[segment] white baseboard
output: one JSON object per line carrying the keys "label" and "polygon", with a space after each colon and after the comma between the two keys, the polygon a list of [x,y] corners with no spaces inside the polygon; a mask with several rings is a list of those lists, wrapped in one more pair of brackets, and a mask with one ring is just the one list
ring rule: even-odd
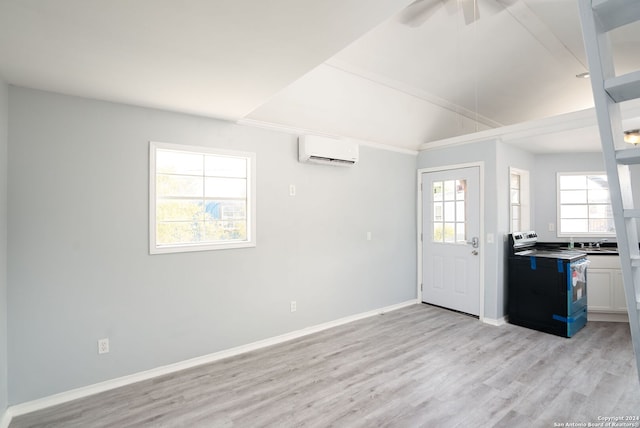
{"label": "white baseboard", "polygon": [[8,408],[0,421],[0,428],[7,428],[12,418],[39,410],[124,386],[197,366],[217,361],[226,358],[295,339],[331,328],[419,303],[416,298],[405,302],[335,320],[259,341],[187,360],[128,375],[67,391],[27,402],[14,405]]}
{"label": "white baseboard", "polygon": [[7,409],[1,414],[0,415],[0,428],[8,428],[11,421],[11,415],[8,409]]}
{"label": "white baseboard", "polygon": [[504,316],[503,317],[496,319],[485,317],[484,317],[482,321],[487,324],[494,326],[499,326],[503,325],[507,323],[507,318],[508,317]]}
{"label": "white baseboard", "polygon": [[629,321],[628,314],[620,312],[621,313],[602,312],[598,312],[588,311],[587,316],[589,321],[617,322],[623,322],[628,323]]}

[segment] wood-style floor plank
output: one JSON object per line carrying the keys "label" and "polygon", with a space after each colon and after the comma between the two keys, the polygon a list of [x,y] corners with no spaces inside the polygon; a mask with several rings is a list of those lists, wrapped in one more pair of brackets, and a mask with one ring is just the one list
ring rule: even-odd
{"label": "wood-style floor plank", "polygon": [[15,418],[9,428],[40,427],[352,427],[552,427],[556,423],[574,422],[579,423],[598,422],[598,417],[617,416],[640,416],[640,392],[627,323],[591,322],[573,338],[567,339],[511,325],[496,327],[484,324],[473,318],[428,305],[415,305],[321,332],[285,343],[113,390]]}

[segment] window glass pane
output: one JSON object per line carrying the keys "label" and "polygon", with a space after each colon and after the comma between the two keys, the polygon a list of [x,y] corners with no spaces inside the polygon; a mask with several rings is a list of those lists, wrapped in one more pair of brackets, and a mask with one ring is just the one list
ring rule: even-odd
{"label": "window glass pane", "polygon": [[432,184],[433,188],[433,201],[442,201],[443,199],[443,183],[441,182],[435,182]]}
{"label": "window glass pane", "polygon": [[511,189],[511,203],[514,204],[519,204],[520,202],[520,191],[517,189]]}
{"label": "window glass pane", "polygon": [[[516,205],[515,205],[511,207],[512,212],[511,215],[511,216],[513,220],[519,220],[520,218],[520,206]],[[518,229],[514,229],[514,231],[518,231]]]}
{"label": "window glass pane", "polygon": [[584,218],[588,218],[588,205],[562,205],[561,208],[561,218],[578,219]]}
{"label": "window glass pane", "polygon": [[433,220],[436,221],[440,221],[440,222],[444,220],[443,215],[443,203],[441,202],[434,202],[434,216]]}
{"label": "window glass pane", "polygon": [[443,223],[434,223],[434,228],[433,241],[436,242],[443,242],[444,240]]}
{"label": "window glass pane", "polygon": [[450,243],[455,242],[455,223],[445,223],[444,228],[444,242],[448,242]]}
{"label": "window glass pane", "polygon": [[456,200],[463,200],[465,199],[466,189],[466,180],[457,180],[456,183]]}
{"label": "window glass pane", "polygon": [[156,209],[156,217],[158,221],[174,221],[178,220],[187,221],[204,219],[204,214],[202,200],[163,199],[158,199]]}
{"label": "window glass pane", "polygon": [[588,193],[588,202],[591,203],[610,203],[609,196],[609,191],[605,189],[606,190],[589,190]]}
{"label": "window glass pane", "polygon": [[564,233],[584,233],[588,231],[588,219],[561,219],[561,231]]}
{"label": "window glass pane", "polygon": [[581,190],[577,191],[574,190],[570,191],[560,191],[560,201],[562,204],[571,203],[587,203],[587,195],[586,190]]}
{"label": "window glass pane", "polygon": [[587,181],[586,176],[582,175],[565,175],[560,177],[560,187],[562,190],[573,189],[587,189]]}
{"label": "window glass pane", "polygon": [[458,222],[463,222],[467,219],[465,217],[466,205],[464,201],[460,201],[456,202],[456,216],[455,220]]}
{"label": "window glass pane", "polygon": [[589,224],[590,232],[597,233],[610,233],[615,231],[615,227],[613,219],[609,218],[610,219],[590,219]]}
{"label": "window glass pane", "polygon": [[610,205],[589,205],[589,218],[613,218],[612,210]]}
{"label": "window glass pane", "polygon": [[201,242],[203,237],[203,221],[193,221],[191,222],[157,222],[157,235],[156,240],[158,244],[189,244]]}
{"label": "window glass pane", "polygon": [[608,185],[607,176],[605,175],[590,175],[592,176],[587,176],[587,188],[590,189],[608,189]]}
{"label": "window glass pane", "polygon": [[205,223],[206,240],[210,241],[245,240],[247,238],[246,233],[246,221],[240,220],[219,220],[217,221],[209,221]]}
{"label": "window glass pane", "polygon": [[519,189],[520,187],[520,176],[517,174],[511,174],[510,177],[510,187],[513,189]]}
{"label": "window glass pane", "polygon": [[203,167],[203,154],[187,153],[170,150],[156,150],[156,173],[166,173],[188,175],[202,175]]}
{"label": "window glass pane", "polygon": [[459,242],[466,242],[466,238],[465,225],[464,223],[456,223],[456,241]]}
{"label": "window glass pane", "polygon": [[230,177],[247,177],[247,160],[243,158],[221,156],[207,155],[205,158],[205,176]]}
{"label": "window glass pane", "polygon": [[518,219],[513,219],[512,222],[512,231],[517,232],[517,231],[521,231],[520,222],[520,220]]}
{"label": "window glass pane", "polygon": [[237,202],[231,201],[225,201],[221,207],[221,219],[231,220],[246,219],[246,205],[244,201]]}
{"label": "window glass pane", "polygon": [[205,196],[208,198],[246,198],[247,192],[246,183],[246,179],[232,178],[213,178],[207,177],[205,180]]}
{"label": "window glass pane", "polygon": [[445,202],[444,205],[444,220],[447,221],[452,222],[450,221],[455,221],[455,202]]}
{"label": "window glass pane", "polygon": [[455,200],[455,181],[453,180],[449,180],[444,182],[444,200],[449,201]]}
{"label": "window glass pane", "polygon": [[159,197],[171,196],[178,197],[202,197],[203,193],[203,181],[201,177],[176,175],[170,175],[158,174],[156,182],[156,196]]}
{"label": "window glass pane", "polygon": [[246,219],[246,201],[222,200],[207,200],[205,204],[205,220]]}

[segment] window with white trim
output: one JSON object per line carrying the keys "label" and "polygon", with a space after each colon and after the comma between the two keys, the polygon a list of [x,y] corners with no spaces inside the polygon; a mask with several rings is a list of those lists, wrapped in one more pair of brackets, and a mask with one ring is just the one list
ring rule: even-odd
{"label": "window with white trim", "polygon": [[150,254],[224,249],[255,246],[255,154],[251,153],[173,144],[150,142]]}
{"label": "window with white trim", "polygon": [[509,172],[510,216],[510,233],[530,230],[530,180],[528,171],[510,167]]}
{"label": "window with white trim", "polygon": [[587,173],[582,172],[578,173],[557,173],[558,221],[558,237],[597,236],[615,236],[615,228],[609,193],[607,176],[604,172]]}

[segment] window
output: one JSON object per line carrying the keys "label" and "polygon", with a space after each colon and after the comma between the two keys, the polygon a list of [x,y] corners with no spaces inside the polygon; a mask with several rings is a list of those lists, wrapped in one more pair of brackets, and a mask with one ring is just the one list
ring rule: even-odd
{"label": "window", "polygon": [[510,193],[511,215],[511,231],[513,232],[522,231],[521,212],[521,187],[520,189],[521,182],[520,175],[512,172],[510,175]]}
{"label": "window", "polygon": [[529,192],[529,171],[513,168],[509,168],[510,219],[510,223],[511,233],[530,230],[530,215]]}
{"label": "window", "polygon": [[466,180],[457,180],[437,181],[432,183],[433,211],[433,242],[447,243],[466,242],[466,205],[465,201],[466,193]]}
{"label": "window", "polygon": [[607,177],[604,173],[558,173],[558,236],[611,236],[615,235],[613,215],[610,201]]}
{"label": "window", "polygon": [[150,147],[150,253],[160,253],[211,250],[255,246],[255,153],[249,153],[151,142]]}

